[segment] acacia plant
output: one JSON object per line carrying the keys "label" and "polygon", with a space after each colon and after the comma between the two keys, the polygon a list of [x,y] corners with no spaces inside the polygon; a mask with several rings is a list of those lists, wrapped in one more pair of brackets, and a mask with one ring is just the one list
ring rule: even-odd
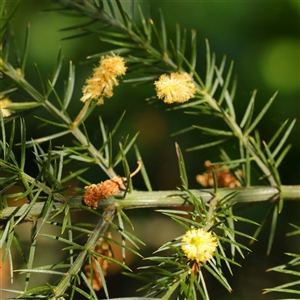
{"label": "acacia plant", "polygon": [[[54,0],[53,10],[83,17],[88,21],[66,29],[81,29],[80,33],[71,38],[80,38],[87,34],[95,34],[112,47],[110,51],[89,56],[97,62],[93,70],[87,65],[91,74],[82,89],[82,98],[73,97],[75,81],[75,66],[70,61],[67,79],[59,77],[62,66],[62,55],[60,51],[50,78],[45,78],[36,65],[40,86],[33,86],[30,77],[26,76],[28,46],[30,41],[28,25],[24,49],[17,50],[10,24],[20,2],[1,1],[1,55],[0,59],[1,81],[0,204],[0,224],[1,228],[0,243],[2,261],[9,263],[8,271],[3,275],[10,278],[11,285],[1,287],[9,299],[98,299],[97,291],[102,289],[107,299],[110,293],[105,277],[110,264],[118,264],[132,280],[141,282],[140,296],[133,299],[210,299],[207,277],[228,291],[233,292],[226,274],[232,274],[232,266],[240,264],[235,260],[236,253],[243,258],[259,234],[264,223],[269,222],[267,216],[258,223],[242,216],[234,209],[237,203],[267,202],[269,206],[270,230],[267,253],[270,253],[274,239],[277,221],[286,201],[300,199],[300,186],[282,186],[278,168],[291,147],[286,142],[295,124],[295,120],[283,122],[268,142],[263,141],[256,128],[276,97],[276,93],[267,101],[259,113],[255,115],[256,90],[251,96],[246,110],[238,115],[234,103],[237,82],[232,78],[233,62],[228,65],[224,57],[218,66],[206,40],[206,74],[201,77],[197,71],[196,32],[192,30],[190,42],[185,31],[177,25],[175,40],[169,39],[162,12],[157,25],[148,13],[130,3],[130,8],[125,10],[121,1],[88,0],[84,1]],[[213,117],[217,121],[208,126],[191,125],[175,134],[188,134],[193,130],[212,136],[209,143],[192,146],[191,151],[217,146],[221,154],[213,162],[205,161],[207,172],[196,178],[205,189],[190,189],[181,145],[176,146],[181,186],[168,191],[153,191],[138,146],[137,134],[127,136],[122,142],[117,141],[116,132],[122,130],[123,114],[112,130],[108,130],[101,118],[101,110],[119,84],[125,81],[136,84],[152,84],[154,92],[149,104],[165,101],[170,111],[178,110],[197,117]],[[131,230],[134,225],[126,213],[130,209],[142,209],[152,207],[181,226],[184,233],[161,245],[152,256],[143,259],[140,248],[145,242]],[[291,258],[269,270],[295,275],[296,279],[276,287],[267,287],[263,292],[289,292],[293,298],[299,296],[300,273],[296,269],[300,261],[300,253],[286,253]],[[55,132],[32,140],[26,133],[27,114],[33,113],[41,123],[55,128]],[[58,253],[66,253],[63,257],[57,255],[57,261],[38,265],[39,245],[46,239]],[[99,115],[99,128],[102,134],[102,147],[94,145],[85,124],[95,114]],[[91,168],[98,168],[108,179],[102,182],[89,182],[85,176]],[[23,243],[17,228],[24,223],[31,224],[31,235],[29,245]],[[131,270],[125,257],[129,251],[141,259],[139,271]],[[138,171],[142,175],[147,191],[138,191],[133,188],[134,176]],[[238,231],[236,222],[252,224],[258,228],[253,232]],[[232,159],[223,146],[229,143],[236,145],[239,150],[237,155]],[[74,118],[70,113],[69,104],[82,101],[82,107]],[[27,170],[29,148],[33,152],[36,170]],[[112,244],[122,248],[122,260],[117,260],[112,252]],[[23,288],[16,288],[13,284],[17,274],[23,274]],[[129,153],[134,153],[138,164],[137,169],[129,164],[127,158]],[[35,284],[34,274],[47,278],[43,284]],[[59,80],[66,81],[63,94],[56,87]],[[251,185],[253,178],[260,178],[261,186]],[[296,230],[291,234],[300,234],[300,227],[292,225]],[[133,17],[134,9],[139,15],[138,23]],[[75,179],[79,182],[75,189],[70,189]],[[185,54],[189,42],[192,53]],[[78,168],[69,173],[71,163]],[[84,219],[78,217],[77,212],[83,212]],[[121,240],[115,239],[116,233],[121,236]],[[118,175],[116,169],[124,171]]]}

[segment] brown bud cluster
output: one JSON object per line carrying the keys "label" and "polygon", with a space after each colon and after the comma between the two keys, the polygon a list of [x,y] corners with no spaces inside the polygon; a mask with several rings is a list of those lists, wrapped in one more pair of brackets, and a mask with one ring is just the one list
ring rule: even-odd
{"label": "brown bud cluster", "polygon": [[[102,271],[103,275],[106,276],[108,267],[109,267],[110,261],[102,257],[97,256],[96,258],[92,257],[92,264],[87,264],[84,268],[84,270],[89,281],[91,281],[93,289],[98,292],[102,287],[103,285],[100,274],[99,274],[95,260],[96,259],[98,261]],[[94,249],[94,252],[96,252],[104,256],[108,257],[112,257],[112,252],[110,248],[105,239],[101,237],[98,241]],[[107,238],[111,239],[111,235],[112,234],[108,233]]]}
{"label": "brown bud cluster", "polygon": [[118,176],[116,176],[111,179],[97,184],[93,184],[85,187],[85,193],[83,199],[86,205],[95,209],[97,208],[98,204],[99,201],[108,197],[113,194],[116,194],[120,192],[120,189],[126,179],[127,178],[122,178]]}
{"label": "brown bud cluster", "polygon": [[230,188],[239,187],[241,186],[240,182],[237,179],[234,174],[230,173],[230,172],[227,165],[212,165],[210,161],[208,159],[204,164],[206,168],[207,171],[201,175],[197,175],[196,178],[197,182],[203,186],[203,187],[214,186],[214,180],[212,172],[212,170],[215,170],[215,174],[217,182],[218,187],[226,187]]}

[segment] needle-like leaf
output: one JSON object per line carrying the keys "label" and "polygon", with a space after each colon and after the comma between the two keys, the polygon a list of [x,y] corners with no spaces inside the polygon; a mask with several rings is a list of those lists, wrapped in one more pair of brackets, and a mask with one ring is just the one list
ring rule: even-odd
{"label": "needle-like leaf", "polygon": [[276,92],[269,100],[260,112],[255,119],[251,124],[247,130],[244,132],[245,136],[249,135],[256,127],[257,125],[261,120],[271,105],[275,99],[277,95],[278,92]]}

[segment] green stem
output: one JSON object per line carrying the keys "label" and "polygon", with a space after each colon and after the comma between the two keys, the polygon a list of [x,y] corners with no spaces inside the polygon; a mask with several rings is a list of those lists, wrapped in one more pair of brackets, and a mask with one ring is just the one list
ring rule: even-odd
{"label": "green stem", "polygon": [[[113,169],[106,169],[107,161],[102,155],[87,139],[80,129],[66,116],[64,112],[58,109],[32,86],[30,84],[25,78],[19,75],[12,65],[5,61],[3,61],[3,72],[22,87],[22,88],[32,96],[32,98],[43,106],[57,119],[68,126],[72,135],[83,145],[88,145],[88,150],[92,157],[96,159],[97,163],[104,172],[111,178],[117,175],[116,174]],[[84,107],[79,114],[79,117],[86,111],[87,107]]]}
{"label": "green stem", "polygon": [[54,290],[55,292],[55,296],[49,299],[54,300],[63,299],[63,295],[68,288],[70,287],[73,276],[78,274],[89,252],[93,251],[98,240],[105,232],[112,221],[114,217],[115,213],[115,209],[109,209],[104,212],[103,216],[98,223],[93,231],[92,235],[90,236],[85,245],[85,250],[81,251],[74,262],[66,273],[65,277],[59,282],[57,286]]}
{"label": "green stem", "polygon": [[[131,27],[127,26],[121,22],[107,14],[104,10],[100,9],[96,13],[77,8],[77,3],[72,7],[76,12],[77,10],[80,15],[84,15],[91,19],[101,21],[101,23],[105,23],[117,29],[121,32],[127,35],[129,39],[135,43],[139,49],[142,49],[151,54],[151,55],[165,63],[167,66],[173,70],[178,70],[178,66],[166,53],[162,53],[157,50],[151,45],[147,39],[142,36],[140,36],[131,29]],[[72,8],[71,7],[71,3],[67,3],[68,9]],[[64,6],[64,2],[59,5]]]}
{"label": "green stem", "polygon": [[224,120],[231,129],[234,134],[239,140],[241,145],[246,149],[262,171],[269,181],[272,186],[277,186],[276,182],[269,169],[259,157],[253,146],[251,144],[248,137],[244,135],[241,129],[234,118],[228,114],[225,110],[221,110],[214,98],[212,98],[210,94],[206,92],[205,97],[205,98],[210,107],[223,115]]}
{"label": "green stem", "polygon": [[[171,207],[176,207],[190,205],[187,194],[183,191],[173,190],[175,191],[170,190],[166,191],[154,191],[150,192],[140,191],[136,191],[126,196],[126,199],[120,199],[121,195],[112,196],[107,199],[99,200],[98,209],[112,206],[117,206],[123,209]],[[256,187],[238,188],[228,188],[218,189],[215,199],[220,199],[236,190],[237,194],[232,201],[240,203],[263,202],[276,201],[279,197],[279,192],[277,188],[273,187],[255,186]],[[295,200],[300,201],[300,185],[296,185],[294,186],[282,186],[280,195],[283,201]],[[8,219],[14,214],[15,217],[20,217],[29,204],[26,204],[20,207],[7,207],[0,212],[0,221]],[[206,202],[210,201],[215,197],[211,195],[214,190],[208,189],[204,190],[190,190],[197,198],[201,198]],[[66,201],[71,210],[78,210],[83,209],[82,206],[83,205],[82,196],[77,196],[75,197],[71,197]],[[28,215],[27,218],[38,218],[43,208],[44,203],[40,202],[39,203],[35,203]],[[59,202],[52,206],[50,216],[54,215],[65,204]]]}
{"label": "green stem", "polygon": [[81,110],[78,114],[73,123],[75,127],[76,126],[77,127],[79,122],[81,121],[89,107],[91,103],[92,99],[89,100],[84,103],[84,105]]}

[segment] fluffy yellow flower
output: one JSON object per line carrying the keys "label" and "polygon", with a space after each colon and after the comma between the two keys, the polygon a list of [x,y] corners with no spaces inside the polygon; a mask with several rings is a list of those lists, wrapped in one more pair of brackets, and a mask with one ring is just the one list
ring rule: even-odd
{"label": "fluffy yellow flower", "polygon": [[181,103],[185,102],[194,97],[196,91],[196,87],[192,79],[189,74],[185,73],[182,74],[178,73],[171,73],[170,75],[164,74],[160,76],[159,80],[154,83],[156,90],[157,95],[159,99],[163,99],[164,103]]}
{"label": "fluffy yellow flower", "polygon": [[101,57],[100,64],[98,67],[94,68],[92,77],[87,79],[85,85],[82,90],[83,91],[83,95],[80,100],[84,102],[90,99],[97,100],[99,104],[103,104],[103,98],[109,98],[113,96],[113,87],[118,85],[117,76],[125,75],[127,68],[125,65],[124,58],[115,55],[108,56],[104,57]]}
{"label": "fluffy yellow flower", "polygon": [[204,263],[209,260],[212,256],[218,244],[216,237],[212,236],[211,232],[207,232],[202,229],[193,229],[186,232],[182,239],[183,244],[182,249],[189,260],[194,260],[198,263],[202,262]]}
{"label": "fluffy yellow flower", "polygon": [[8,106],[13,102],[9,99],[7,98],[3,98],[5,99],[0,100],[0,109],[2,113],[3,118],[4,117],[7,117],[11,115],[11,111],[5,108]]}

